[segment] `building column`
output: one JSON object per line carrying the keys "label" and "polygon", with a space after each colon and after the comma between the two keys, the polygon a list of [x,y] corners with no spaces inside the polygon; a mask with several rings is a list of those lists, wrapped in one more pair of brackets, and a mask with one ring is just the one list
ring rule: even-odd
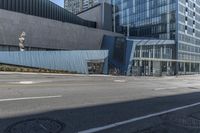
{"label": "building column", "polygon": [[186,74],[186,63],[184,61],[183,66],[183,70],[185,76]]}
{"label": "building column", "polygon": [[167,63],[167,73],[168,75],[172,75],[172,71],[174,71],[172,67],[172,62],[170,61],[168,62]]}
{"label": "building column", "polygon": [[160,51],[161,57],[159,58],[163,59],[163,49],[162,45]]}
{"label": "building column", "polygon": [[191,70],[191,68],[192,66],[190,62],[189,65],[189,73],[193,72]]}
{"label": "building column", "polygon": [[126,10],[127,14],[127,37],[131,36],[130,35],[130,24],[129,15],[130,17],[129,13],[129,9]]}
{"label": "building column", "polygon": [[151,49],[148,49],[149,57],[148,57],[150,60],[151,56]]}
{"label": "building column", "polygon": [[163,50],[164,48],[163,52],[164,50],[163,57],[166,58],[165,54],[166,56],[166,49],[167,49],[165,44]]}
{"label": "building column", "polygon": [[148,61],[148,74],[150,77],[151,73],[151,61]]}
{"label": "building column", "polygon": [[170,0],[167,0],[167,39],[170,39]]}
{"label": "building column", "polygon": [[[148,63],[148,71],[150,77],[151,74],[151,61],[149,60]],[[149,50],[149,59],[151,58],[151,50],[149,48],[148,52]]]}
{"label": "building column", "polygon": [[[116,12],[115,14],[116,10],[116,6],[114,5],[113,5],[113,32],[116,32]],[[115,3],[115,0],[112,1]]]}
{"label": "building column", "polygon": [[142,57],[142,46],[140,46],[140,59],[139,64],[141,68],[142,65],[142,59],[141,61]]}
{"label": "building column", "polygon": [[171,67],[170,69],[170,64],[167,60],[167,75],[170,75]]}
{"label": "building column", "polygon": [[200,73],[200,62],[199,65],[199,72],[197,73]]}

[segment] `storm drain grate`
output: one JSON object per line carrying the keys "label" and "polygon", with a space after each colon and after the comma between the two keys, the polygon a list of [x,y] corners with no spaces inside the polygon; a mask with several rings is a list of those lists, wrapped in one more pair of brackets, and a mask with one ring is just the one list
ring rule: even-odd
{"label": "storm drain grate", "polygon": [[56,120],[45,118],[39,118],[37,119],[30,119],[22,121],[20,121],[16,123],[15,123],[8,127],[5,131],[5,133],[60,133],[64,128],[64,123],[61,122]]}

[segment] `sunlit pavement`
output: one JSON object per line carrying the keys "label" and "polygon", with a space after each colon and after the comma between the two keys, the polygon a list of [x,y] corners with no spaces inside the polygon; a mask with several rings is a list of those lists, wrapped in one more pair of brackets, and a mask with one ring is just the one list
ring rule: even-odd
{"label": "sunlit pavement", "polygon": [[25,133],[29,132],[34,133],[44,133],[48,132],[57,133],[71,133],[80,132],[84,133],[95,132],[100,132],[104,133],[109,132],[118,133],[159,133],[163,132],[170,133],[195,133],[200,131],[200,81],[200,75],[169,77],[126,77],[104,76],[95,75],[91,76],[77,75],[49,74],[7,73],[1,71],[0,76],[0,133]]}

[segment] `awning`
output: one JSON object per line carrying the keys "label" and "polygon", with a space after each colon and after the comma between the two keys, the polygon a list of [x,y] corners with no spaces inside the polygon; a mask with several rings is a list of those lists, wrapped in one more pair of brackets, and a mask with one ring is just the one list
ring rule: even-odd
{"label": "awning", "polygon": [[145,39],[127,39],[128,41],[132,41],[133,43],[134,44],[138,46],[147,45],[175,45],[175,41],[173,40],[163,40],[157,39],[159,40],[153,39],[147,39],[149,40]]}

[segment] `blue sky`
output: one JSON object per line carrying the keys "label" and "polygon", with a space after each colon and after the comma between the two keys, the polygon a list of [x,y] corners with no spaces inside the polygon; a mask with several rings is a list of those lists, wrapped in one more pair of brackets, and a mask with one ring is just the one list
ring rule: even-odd
{"label": "blue sky", "polygon": [[64,5],[64,0],[50,0],[53,2],[61,6],[62,8]]}

